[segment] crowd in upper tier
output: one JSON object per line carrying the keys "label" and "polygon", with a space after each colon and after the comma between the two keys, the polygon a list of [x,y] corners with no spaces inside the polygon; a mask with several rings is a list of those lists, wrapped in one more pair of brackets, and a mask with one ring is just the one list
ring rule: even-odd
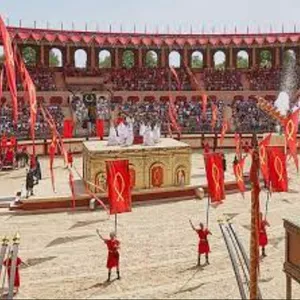
{"label": "crowd in upper tier", "polygon": [[[30,117],[30,113],[29,109],[28,104],[23,103],[19,103],[18,110],[18,121],[16,127],[14,127],[13,122],[12,113],[12,109],[11,105],[7,104],[3,104],[0,109],[0,132],[4,132],[8,134],[13,135],[20,139],[27,139],[30,135],[30,122],[29,124]],[[42,114],[40,110],[38,110],[36,123],[35,130],[37,138],[48,138],[51,136],[50,129],[47,122],[44,119]],[[47,107],[49,111],[54,119],[58,130],[62,132],[64,116],[61,107],[57,105],[51,105]]]}
{"label": "crowd in upper tier", "polygon": [[281,75],[281,70],[277,68],[270,68],[258,69],[259,68],[248,71],[247,78],[249,82],[249,86],[250,90],[260,91],[267,90],[272,90],[276,91],[280,89]]}
{"label": "crowd in upper tier", "polygon": [[[203,109],[202,102],[196,99],[183,99],[175,102],[177,114],[177,120],[182,129],[182,133],[207,133],[220,132],[223,122],[225,103],[221,100],[215,100],[209,99],[207,105],[206,114],[203,114]],[[133,116],[137,122],[148,120],[155,122],[160,122],[162,126],[162,132],[168,132],[168,101],[153,101],[139,102],[126,100],[121,103],[111,103],[107,100],[102,98],[96,100],[96,118],[104,119],[108,122],[110,116],[109,112],[116,112],[124,116]],[[251,132],[267,132],[275,130],[275,123],[263,112],[257,108],[254,100],[249,99],[247,100],[237,100],[232,102],[231,107],[233,123],[231,131],[235,130],[242,133]],[[90,108],[87,108],[82,100],[75,96],[71,103],[79,122],[82,126],[90,121]],[[217,107],[217,118],[215,128],[212,128],[212,106],[213,102]]]}

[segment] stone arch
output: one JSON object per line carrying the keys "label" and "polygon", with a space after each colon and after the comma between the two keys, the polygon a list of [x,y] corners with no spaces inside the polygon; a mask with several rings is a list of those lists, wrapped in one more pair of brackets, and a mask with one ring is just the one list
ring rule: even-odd
{"label": "stone arch", "polygon": [[259,58],[260,59],[259,62],[260,67],[267,68],[271,68],[273,64],[273,60],[272,53],[270,50],[265,49],[265,50],[260,51]]}
{"label": "stone arch", "polygon": [[36,49],[30,46],[27,46],[22,49],[22,56],[25,64],[29,66],[36,66],[37,64],[37,53]]}
{"label": "stone arch", "polygon": [[129,164],[129,168],[130,182],[130,188],[133,189],[135,188],[136,184],[136,173],[135,166],[133,164]]}
{"label": "stone arch", "polygon": [[131,50],[126,50],[123,52],[122,59],[122,66],[129,69],[134,67],[135,65],[135,53]]}
{"label": "stone arch", "polygon": [[77,49],[74,53],[74,59],[75,67],[78,68],[87,68],[87,54],[86,50],[82,49]]}
{"label": "stone arch", "polygon": [[149,68],[153,68],[158,66],[158,55],[154,50],[150,50],[148,51],[147,51],[145,59],[145,66]]}
{"label": "stone arch", "polygon": [[105,172],[101,171],[97,173],[95,177],[95,185],[98,187],[95,187],[95,193],[100,193],[107,190],[107,186],[106,179],[107,176]]}
{"label": "stone arch", "polygon": [[62,51],[58,48],[51,48],[49,52],[49,66],[52,67],[63,67],[63,56]]}
{"label": "stone arch", "polygon": [[203,68],[203,53],[200,51],[194,51],[191,55],[191,60],[190,62],[191,68]]}
{"label": "stone arch", "polygon": [[100,51],[98,56],[99,68],[111,68],[112,66],[112,59],[111,52],[105,49]]}
{"label": "stone arch", "polygon": [[220,50],[219,50],[215,52],[213,56],[213,64],[215,69],[225,69],[226,67],[226,55],[224,51]]}
{"label": "stone arch", "polygon": [[240,69],[244,69],[249,68],[249,55],[247,51],[245,50],[241,50],[237,52],[236,59],[236,68]]}
{"label": "stone arch", "polygon": [[176,68],[180,68],[181,66],[181,54],[177,51],[174,50],[169,53],[168,60],[169,66],[175,67]]}
{"label": "stone arch", "polygon": [[174,184],[178,186],[183,186],[187,184],[187,176],[188,168],[184,165],[178,165],[175,169],[175,173],[174,182],[175,180]]}
{"label": "stone arch", "polygon": [[152,164],[149,171],[150,172],[149,177],[150,181],[149,183],[150,187],[154,187],[158,188],[163,186],[164,185],[165,167],[162,163],[158,162],[156,162]]}

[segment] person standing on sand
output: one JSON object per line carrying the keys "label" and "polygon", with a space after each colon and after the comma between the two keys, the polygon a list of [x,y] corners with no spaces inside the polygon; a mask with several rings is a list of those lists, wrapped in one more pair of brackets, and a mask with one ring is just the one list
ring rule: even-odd
{"label": "person standing on sand", "polygon": [[268,238],[266,230],[267,225],[269,227],[270,225],[266,219],[263,220],[263,216],[261,212],[260,214],[259,225],[259,245],[262,249],[262,257],[266,257],[265,248],[267,246],[268,242]]}
{"label": "person standing on sand", "polygon": [[110,239],[104,239],[101,235],[98,229],[97,228],[97,233],[107,246],[108,251],[107,264],[106,266],[108,270],[108,277],[107,282],[110,282],[111,278],[111,270],[116,267],[117,273],[117,279],[120,280],[119,261],[120,254],[119,256],[120,242],[116,239],[116,235],[115,232],[111,232],[110,235]]}
{"label": "person standing on sand", "polygon": [[206,227],[205,229],[203,223],[201,223],[199,224],[200,228],[199,229],[195,228],[190,219],[189,221],[191,226],[193,230],[197,233],[199,237],[198,252],[198,261],[197,266],[200,266],[201,259],[201,255],[204,254],[205,254],[206,261],[206,265],[209,265],[209,256],[210,248],[207,236],[212,234],[211,233]]}

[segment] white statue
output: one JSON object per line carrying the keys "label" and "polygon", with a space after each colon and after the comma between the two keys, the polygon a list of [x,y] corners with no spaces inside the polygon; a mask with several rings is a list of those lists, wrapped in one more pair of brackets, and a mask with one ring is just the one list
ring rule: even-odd
{"label": "white statue", "polygon": [[119,141],[117,135],[117,133],[115,127],[111,124],[109,131],[108,142],[107,146],[114,146],[118,145]]}
{"label": "white statue", "polygon": [[153,131],[153,137],[154,143],[159,143],[161,135],[161,130],[159,124],[155,124]]}
{"label": "white statue", "polygon": [[127,136],[127,129],[126,125],[122,122],[118,125],[117,129],[118,135],[118,140],[120,145],[125,145]]}
{"label": "white statue", "polygon": [[144,136],[144,135],[146,128],[145,124],[142,122],[140,125],[139,134],[140,136]]}
{"label": "white statue", "polygon": [[134,139],[134,134],[133,129],[134,119],[129,118],[127,119],[126,132],[126,138],[125,142],[126,146],[130,146],[133,145]]}
{"label": "white statue", "polygon": [[143,144],[146,146],[151,146],[155,145],[153,137],[153,133],[150,125],[147,125],[145,129],[145,131],[143,137]]}

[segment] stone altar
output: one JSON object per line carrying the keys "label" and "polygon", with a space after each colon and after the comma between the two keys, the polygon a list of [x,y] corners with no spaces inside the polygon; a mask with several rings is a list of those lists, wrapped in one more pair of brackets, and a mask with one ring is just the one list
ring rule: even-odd
{"label": "stone altar", "polygon": [[[161,138],[160,142],[154,146],[134,145],[128,147],[116,146],[107,146],[107,141],[88,141],[83,143],[83,177],[89,184],[91,191],[99,193],[107,190],[106,183],[106,166],[105,161],[120,159],[128,159],[130,166],[130,177],[131,187],[135,190],[144,190],[156,188],[162,188],[184,186],[190,185],[191,169],[191,147],[185,143],[169,138]],[[97,189],[94,185],[101,187]]]}

